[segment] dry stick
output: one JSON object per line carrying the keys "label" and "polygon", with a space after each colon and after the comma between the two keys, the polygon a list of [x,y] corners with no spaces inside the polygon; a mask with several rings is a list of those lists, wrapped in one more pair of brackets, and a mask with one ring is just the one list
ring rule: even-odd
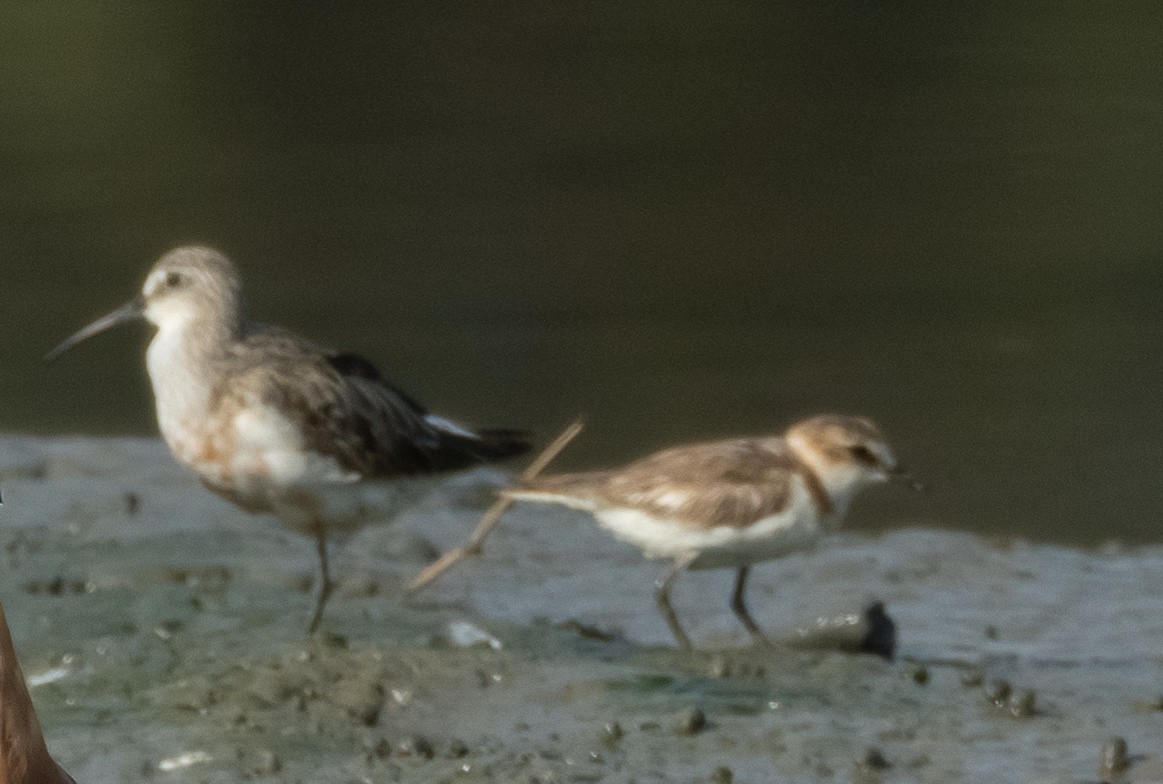
{"label": "dry stick", "polygon": [[[435,562],[423,570],[408,586],[408,592],[414,592],[426,586],[456,563],[471,555],[476,555],[481,552],[483,541],[514,501],[508,497],[502,495],[489,507],[472,533],[467,544],[449,551]],[[524,483],[536,478],[561,451],[581,432],[583,425],[582,420],[576,420],[561,432],[530,464],[520,476],[519,482]]]}

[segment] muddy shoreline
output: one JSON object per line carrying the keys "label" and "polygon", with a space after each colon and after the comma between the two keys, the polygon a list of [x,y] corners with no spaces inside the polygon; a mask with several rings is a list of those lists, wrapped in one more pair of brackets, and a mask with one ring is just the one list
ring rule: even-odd
{"label": "muddy shoreline", "polygon": [[658,569],[569,510],[517,508],[479,558],[468,562],[417,597],[403,597],[402,583],[469,530],[501,474],[483,471],[435,484],[393,524],[365,528],[339,544],[335,561],[342,579],[321,640],[303,638],[313,554],[306,540],[214,498],[171,462],[160,443],[151,439],[0,437],[0,475],[5,499],[0,537],[0,592],[52,752],[79,781],[367,781],[448,782],[1094,781],[1102,742],[1123,735],[1134,754],[1163,751],[1163,622],[1163,547],[1078,549],[915,528],[874,535],[844,532],[816,551],[761,566],[753,574],[752,610],[785,643],[880,598],[897,623],[900,649],[894,661],[824,649],[753,648],[726,608],[729,573],[684,576],[673,597],[700,650],[687,655],[674,650],[649,593]]}

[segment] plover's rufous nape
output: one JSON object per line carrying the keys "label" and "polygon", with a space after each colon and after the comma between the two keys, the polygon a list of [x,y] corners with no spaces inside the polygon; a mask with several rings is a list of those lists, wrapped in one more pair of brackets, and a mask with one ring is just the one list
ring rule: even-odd
{"label": "plover's rufous nape", "polygon": [[671,566],[657,585],[656,602],[679,644],[686,649],[691,644],[669,601],[670,588],[681,570],[733,567],[738,570],[729,606],[751,634],[761,641],[764,636],[745,605],[744,592],[750,565],[808,547],[823,534],[836,528],[854,494],[865,485],[905,477],[877,426],[866,418],[823,414],[794,424],[784,435],[731,439],[673,447],[614,470],[546,476],[504,491],[511,499],[558,504],[590,512],[602,527],[643,550],[648,557],[670,560]]}
{"label": "plover's rufous nape", "polygon": [[80,342],[122,322],[144,317],[158,329],[146,353],[161,434],[175,458],[199,476],[207,487],[251,512],[273,512],[289,525],[316,538],[319,571],[310,631],[317,629],[332,586],[327,555],[327,530],[360,524],[367,511],[343,489],[356,482],[440,473],[525,453],[529,445],[521,433],[510,430],[472,430],[432,413],[384,380],[369,362],[354,354],[328,352],[284,329],[250,322],[244,317],[239,276],[233,263],[222,254],[206,247],[180,247],[162,256],[149,273],[139,297],[77,332],[48,353],[49,360]]}

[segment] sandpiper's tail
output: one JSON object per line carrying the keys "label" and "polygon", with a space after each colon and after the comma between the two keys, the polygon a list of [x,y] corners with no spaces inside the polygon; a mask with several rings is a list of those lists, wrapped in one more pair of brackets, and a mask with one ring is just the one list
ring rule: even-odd
{"label": "sandpiper's tail", "polygon": [[470,430],[442,417],[429,414],[424,419],[439,437],[435,450],[429,450],[428,456],[435,464],[431,467],[437,470],[452,470],[478,464],[503,460],[523,454],[532,447],[526,432],[509,429],[490,429]]}
{"label": "sandpiper's tail", "polygon": [[495,428],[476,430],[476,448],[483,459],[489,461],[502,460],[521,455],[529,451],[532,446],[527,432],[512,429]]}

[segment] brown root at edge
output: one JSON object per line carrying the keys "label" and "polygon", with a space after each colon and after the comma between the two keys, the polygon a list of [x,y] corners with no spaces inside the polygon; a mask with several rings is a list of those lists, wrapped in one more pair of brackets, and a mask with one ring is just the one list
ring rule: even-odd
{"label": "brown root at edge", "polygon": [[0,604],[0,784],[75,784],[74,780],[55,762],[49,753],[14,647],[2,604]]}

